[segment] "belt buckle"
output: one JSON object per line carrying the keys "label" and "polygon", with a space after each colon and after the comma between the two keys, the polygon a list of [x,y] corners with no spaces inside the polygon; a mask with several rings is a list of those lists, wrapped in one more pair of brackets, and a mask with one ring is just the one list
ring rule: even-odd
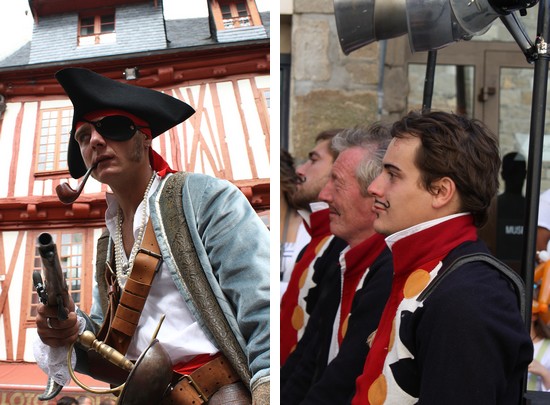
{"label": "belt buckle", "polygon": [[208,402],[209,398],[201,389],[199,386],[193,379],[190,374],[183,374],[181,379],[186,379],[188,382],[195,390],[199,396],[205,403]]}
{"label": "belt buckle", "polygon": [[140,247],[137,252],[138,253],[142,253],[154,258],[158,260],[155,270],[154,269],[155,275],[159,270],[163,262],[163,260],[162,255],[159,254],[150,250],[143,248]]}

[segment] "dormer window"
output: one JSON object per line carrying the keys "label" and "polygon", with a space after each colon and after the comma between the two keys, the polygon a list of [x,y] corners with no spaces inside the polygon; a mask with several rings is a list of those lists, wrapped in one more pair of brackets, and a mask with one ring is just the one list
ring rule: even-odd
{"label": "dormer window", "polygon": [[221,3],[220,5],[222,16],[223,24],[226,29],[239,27],[252,26],[250,14],[244,1],[238,2],[231,2],[229,1],[225,4]]}
{"label": "dormer window", "polygon": [[115,16],[114,12],[105,13],[92,15],[86,14],[81,15],[79,21],[79,36],[78,34],[79,45],[103,44],[108,43],[113,43],[116,41],[115,26]]}
{"label": "dormer window", "polygon": [[224,30],[262,25],[257,8],[256,4],[254,0],[212,0],[212,9],[216,25],[217,30]]}

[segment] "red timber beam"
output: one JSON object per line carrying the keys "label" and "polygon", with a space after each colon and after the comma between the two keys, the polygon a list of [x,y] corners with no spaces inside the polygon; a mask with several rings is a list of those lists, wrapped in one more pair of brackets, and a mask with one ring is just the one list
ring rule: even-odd
{"label": "red timber beam", "polygon": [[[0,231],[28,229],[44,229],[59,228],[69,226],[92,226],[99,227],[104,226],[104,215],[107,208],[103,193],[81,195],[77,201],[68,205],[63,204],[54,196],[5,198],[0,200]],[[233,182],[243,193],[257,212],[269,210],[270,200],[270,187],[268,178],[257,180],[242,180]]]}
{"label": "red timber beam", "polygon": [[7,99],[53,95],[65,95],[54,77],[55,72],[64,67],[71,66],[86,67],[113,79],[124,81],[123,74],[125,68],[138,67],[139,71],[139,78],[128,83],[145,87],[167,87],[197,80],[214,80],[230,76],[255,73],[268,75],[270,71],[269,42],[259,43],[238,46],[209,48],[205,47],[199,49],[173,50],[151,53],[141,53],[133,55],[126,55],[123,60],[116,56],[97,59],[77,60],[55,64],[27,65],[23,67],[0,69],[0,94],[4,95]]}

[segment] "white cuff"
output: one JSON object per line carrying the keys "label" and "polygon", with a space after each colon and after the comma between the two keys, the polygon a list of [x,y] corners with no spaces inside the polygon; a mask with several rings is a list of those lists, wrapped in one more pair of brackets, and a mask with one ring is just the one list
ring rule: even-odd
{"label": "white cuff", "polygon": [[[38,366],[50,377],[54,379],[55,382],[63,386],[67,384],[70,380],[70,376],[67,364],[67,355],[68,347],[51,347],[43,343],[40,338],[36,338],[33,344],[33,353]],[[85,330],[86,322],[84,318],[77,315],[79,326],[79,335]],[[71,361],[73,370],[76,365],[76,357],[74,349],[73,350]]]}

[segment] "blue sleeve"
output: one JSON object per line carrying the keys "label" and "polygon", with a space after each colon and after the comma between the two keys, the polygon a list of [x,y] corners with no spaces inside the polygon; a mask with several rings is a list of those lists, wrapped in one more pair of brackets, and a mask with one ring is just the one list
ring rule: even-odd
{"label": "blue sleeve", "polygon": [[229,182],[202,175],[189,175],[183,192],[184,206],[191,201],[194,209],[185,212],[193,211],[193,223],[188,220],[190,229],[195,225],[204,248],[203,252],[196,250],[202,263],[205,258],[200,255],[205,254],[213,273],[206,276],[214,276],[227,302],[220,303],[230,321],[240,333],[245,345],[245,351],[252,375],[251,386],[259,379],[269,378],[270,339],[269,323],[270,309],[269,246],[269,231],[253,209],[243,193]]}

